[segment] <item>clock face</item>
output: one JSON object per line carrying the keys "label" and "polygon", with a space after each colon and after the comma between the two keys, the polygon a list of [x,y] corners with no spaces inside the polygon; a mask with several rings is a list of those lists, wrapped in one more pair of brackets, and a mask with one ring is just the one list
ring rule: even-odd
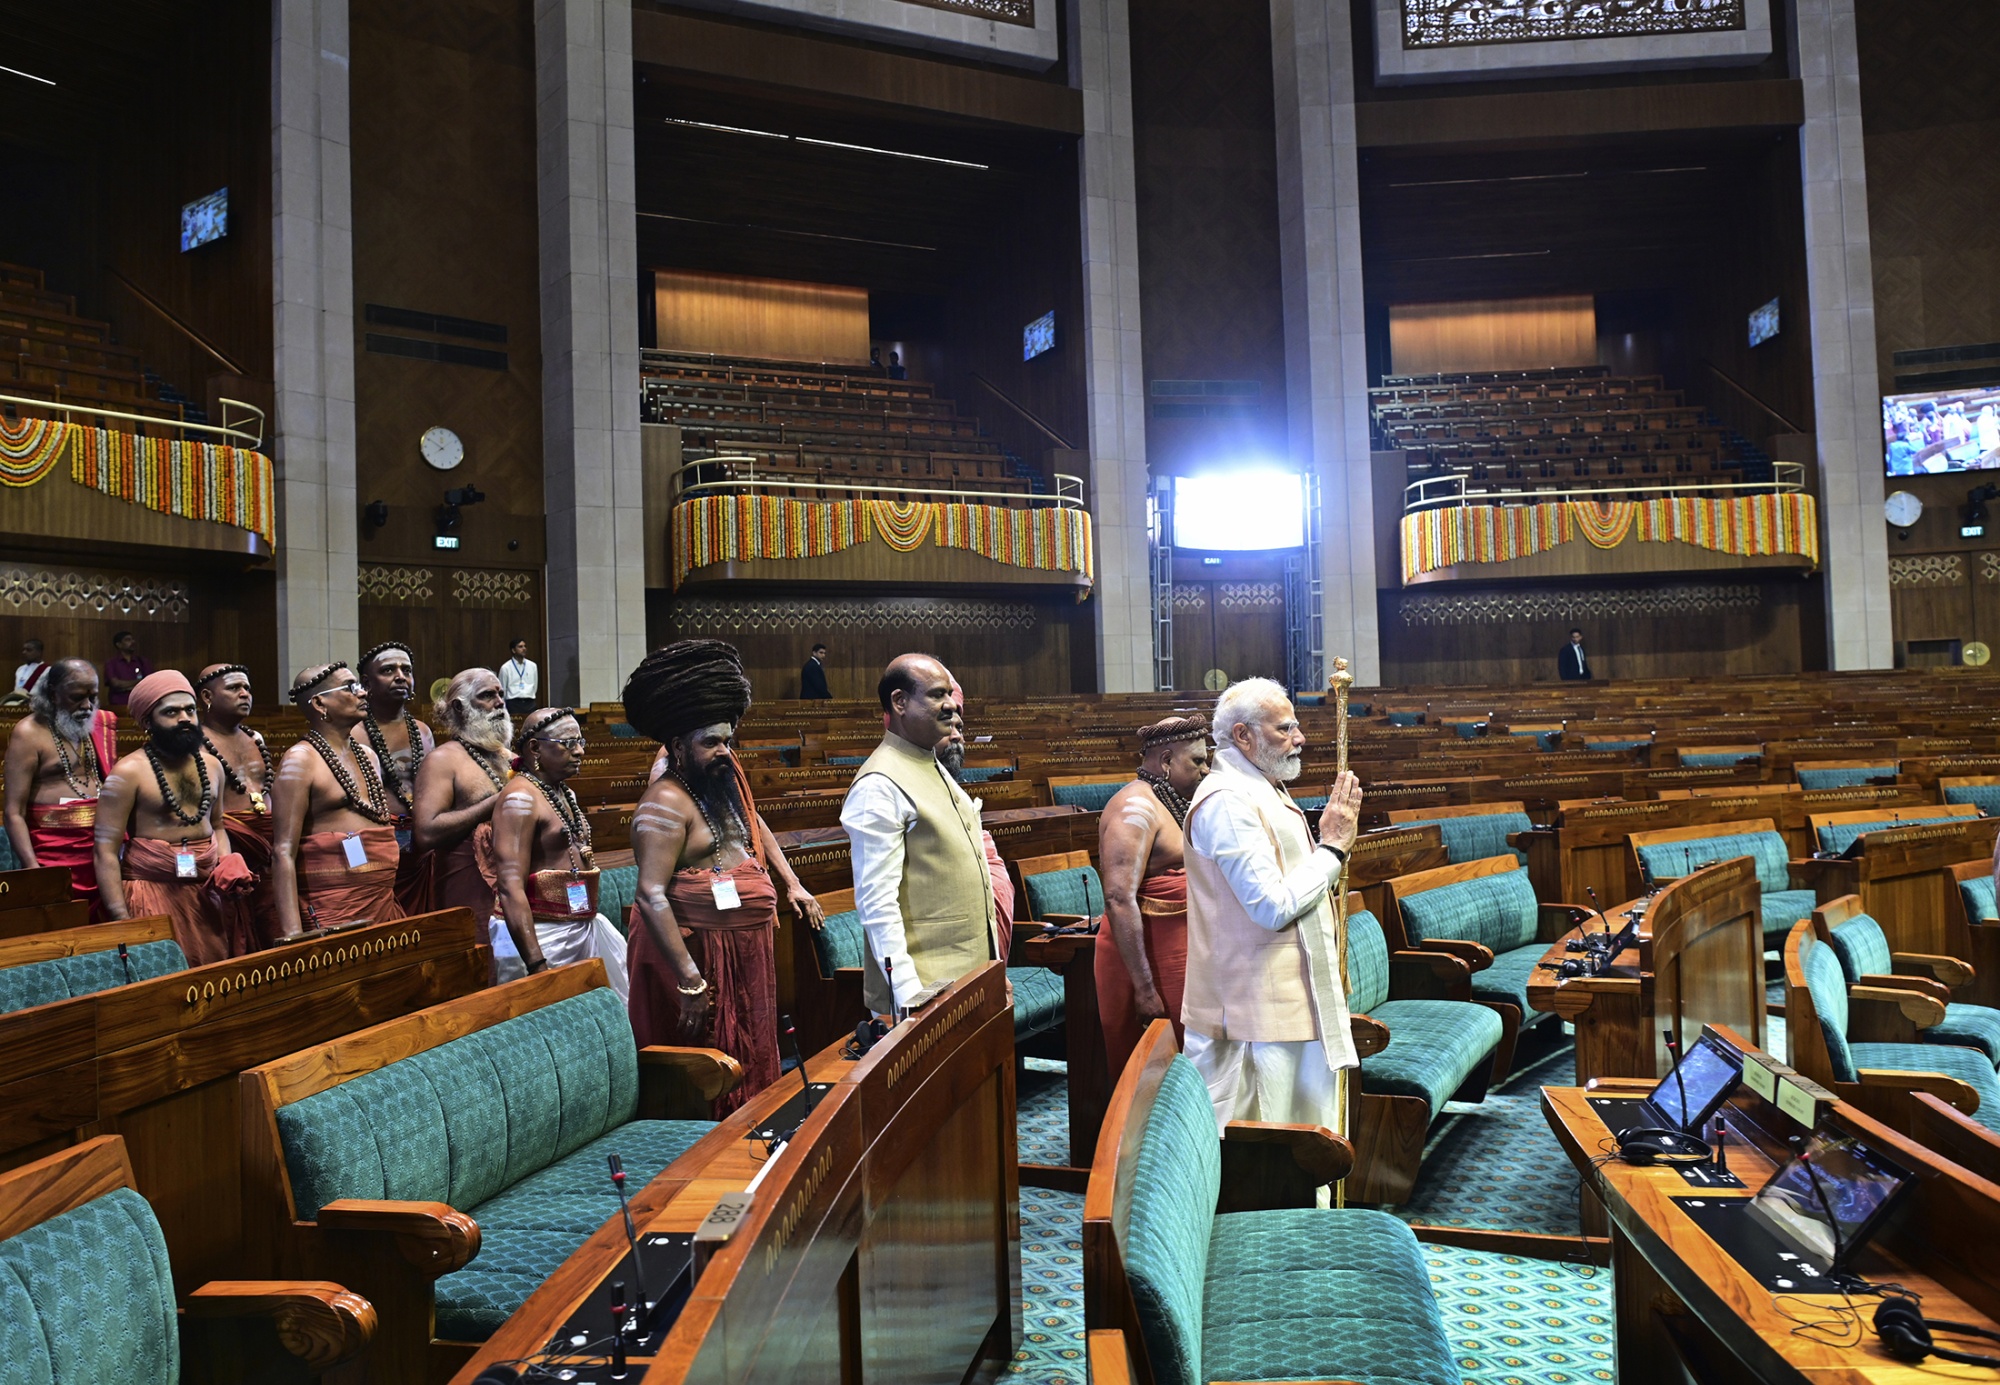
{"label": "clock face", "polygon": [[1890,494],[1885,501],[1884,513],[1889,524],[1899,528],[1907,528],[1915,524],[1922,514],[1923,504],[1917,496],[1907,491],[1898,490]]}
{"label": "clock face", "polygon": [[435,469],[446,471],[456,468],[464,459],[464,445],[454,431],[441,427],[432,427],[423,434],[420,441],[420,450],[425,461]]}

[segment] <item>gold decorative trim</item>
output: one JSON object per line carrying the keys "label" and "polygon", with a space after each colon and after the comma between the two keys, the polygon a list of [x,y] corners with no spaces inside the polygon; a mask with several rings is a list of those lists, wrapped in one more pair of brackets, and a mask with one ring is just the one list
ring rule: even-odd
{"label": "gold decorative trim", "polygon": [[[1958,554],[1891,557],[1888,562],[1890,587],[1938,587],[1963,585],[1965,578],[1963,555]],[[1982,554],[1982,559],[1992,559],[1995,554]]]}
{"label": "gold decorative trim", "polygon": [[1284,602],[1282,588],[1276,583],[1253,582],[1249,583],[1219,583],[1217,589],[1217,606],[1224,611],[1257,611],[1282,610]]}
{"label": "gold decorative trim", "polygon": [[1736,609],[1755,609],[1762,604],[1762,591],[1756,584],[1691,584],[1637,589],[1570,588],[1454,595],[1404,594],[1398,603],[1398,617],[1405,626],[1444,626],[1573,620],[1585,617],[1640,617],[1693,614]]}
{"label": "gold decorative trim", "polygon": [[1746,20],[1743,0],[1402,0],[1404,51],[1504,42],[1578,40],[1683,34],[1744,29]]}
{"label": "gold decorative trim", "polygon": [[457,605],[470,608],[521,608],[530,606],[534,603],[536,574],[525,570],[497,570],[455,569],[452,573],[452,600]]}
{"label": "gold decorative trim", "polygon": [[1038,613],[1033,603],[934,598],[902,602],[886,600],[825,600],[765,601],[686,598],[676,602],[671,620],[677,636],[716,635],[734,631],[794,631],[807,634],[833,630],[1032,629]]}
{"label": "gold decorative trim", "polygon": [[190,592],[186,583],[172,579],[138,576],[98,570],[78,570],[20,566],[0,568],[0,609],[15,613],[113,619],[130,618],[185,624],[190,618]]}
{"label": "gold decorative trim", "polygon": [[429,568],[373,564],[360,564],[357,569],[358,596],[362,604],[412,606],[428,604],[434,595],[430,585],[432,574]]}

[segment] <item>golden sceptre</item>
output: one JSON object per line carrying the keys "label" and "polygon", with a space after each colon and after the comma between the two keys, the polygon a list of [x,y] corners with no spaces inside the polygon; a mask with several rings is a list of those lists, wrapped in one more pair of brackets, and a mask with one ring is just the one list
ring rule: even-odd
{"label": "golden sceptre", "polygon": [[[1349,694],[1355,680],[1345,657],[1336,657],[1328,687],[1335,703],[1336,725],[1336,790],[1338,776],[1347,772],[1349,760]],[[1334,910],[1338,959],[1337,982],[1344,990],[1347,983],[1348,961],[1348,942],[1346,884],[1349,860],[1343,859],[1334,887]],[[1350,1133],[1351,1080],[1353,1069],[1344,1067],[1336,1071],[1336,1134],[1348,1139]],[[1337,1207],[1345,1207],[1345,1178],[1335,1181],[1332,1203]]]}

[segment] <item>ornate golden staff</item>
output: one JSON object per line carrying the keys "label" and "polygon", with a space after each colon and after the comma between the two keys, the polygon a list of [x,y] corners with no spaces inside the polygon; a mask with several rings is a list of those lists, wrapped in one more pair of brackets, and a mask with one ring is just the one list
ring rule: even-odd
{"label": "ornate golden staff", "polygon": [[[1349,693],[1355,680],[1345,657],[1336,657],[1328,687],[1336,702],[1336,780],[1349,769]],[[1348,941],[1346,887],[1349,860],[1343,859],[1334,887],[1334,910],[1338,959],[1337,982],[1344,990],[1347,983],[1348,959]],[[1350,1136],[1351,1068],[1344,1067],[1336,1070],[1336,1133],[1346,1139]],[[1345,1177],[1335,1182],[1332,1201],[1335,1207],[1345,1207]]]}

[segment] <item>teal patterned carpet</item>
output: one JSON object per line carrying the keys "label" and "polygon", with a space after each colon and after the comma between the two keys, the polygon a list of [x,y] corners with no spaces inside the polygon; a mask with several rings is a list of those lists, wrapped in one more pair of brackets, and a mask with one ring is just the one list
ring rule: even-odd
{"label": "teal patterned carpet", "polygon": [[[1424,1253],[1447,1332],[1454,1343],[1467,1385],[1569,1385],[1614,1381],[1612,1296],[1609,1270],[1428,1244]],[[1573,1060],[1570,1044],[1553,1036],[1524,1039],[1525,1068],[1479,1105],[1452,1105],[1433,1132],[1416,1196],[1400,1213],[1413,1222],[1576,1234],[1575,1174],[1548,1132],[1536,1102],[1539,1086],[1570,1080]],[[1080,1196],[1023,1187],[1021,1213],[1024,1337],[1006,1378],[1029,1385],[1085,1385]],[[1067,1163],[1066,1096],[1062,1064],[1031,1058],[1017,1086],[1019,1157],[1023,1163]]]}

